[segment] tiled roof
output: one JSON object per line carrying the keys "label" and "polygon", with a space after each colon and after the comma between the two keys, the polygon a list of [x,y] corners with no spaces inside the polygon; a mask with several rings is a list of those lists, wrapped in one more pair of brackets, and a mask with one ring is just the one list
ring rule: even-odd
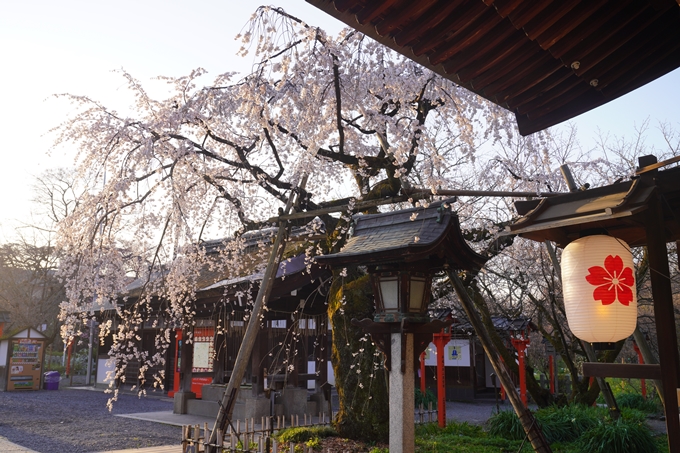
{"label": "tiled roof", "polygon": [[470,248],[462,237],[457,217],[451,210],[450,200],[430,204],[426,209],[422,207],[371,215],[356,215],[353,219],[353,234],[341,251],[335,254],[317,258],[318,262],[336,266],[348,264],[370,264],[396,262],[410,262],[437,257],[441,261],[462,269],[473,269],[481,267],[486,259],[476,253]]}
{"label": "tiled roof", "polygon": [[646,237],[643,225],[640,220],[646,213],[648,200],[656,191],[663,200],[662,208],[666,233],[666,242],[680,240],[680,224],[677,213],[680,212],[680,166],[666,170],[644,174],[634,180],[534,201],[515,202],[518,211],[523,217],[506,228],[507,234],[515,234],[537,241],[551,240],[563,247],[573,240],[578,238],[583,231],[588,229],[605,231],[610,235],[624,240],[631,246],[646,245]]}

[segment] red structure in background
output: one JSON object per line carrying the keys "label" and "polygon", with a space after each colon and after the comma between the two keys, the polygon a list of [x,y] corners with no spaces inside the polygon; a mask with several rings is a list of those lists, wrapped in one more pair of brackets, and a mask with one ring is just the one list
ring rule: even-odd
{"label": "red structure in background", "polygon": [[73,344],[73,340],[69,340],[67,348],[67,356],[65,370],[65,374],[66,376],[70,376],[71,361],[72,355]]}
{"label": "red structure in background", "polygon": [[[633,345],[634,349],[638,356],[638,362],[639,364],[643,364],[645,363],[641,352],[636,342],[633,342]],[[641,391],[643,398],[647,398],[646,380],[645,379],[641,379]]]}
{"label": "red structure in background", "polygon": [[[446,395],[445,364],[444,358],[446,345],[450,342],[451,338],[450,329],[447,328],[438,333],[433,334],[433,342],[436,348],[437,372],[437,403],[438,425],[443,429],[446,425]],[[426,352],[420,354],[420,389],[424,396],[426,391],[425,362]]]}
{"label": "red structure in background", "polygon": [[518,362],[520,390],[520,397],[525,407],[529,406],[528,405],[526,387],[526,372],[524,363],[526,347],[530,344],[530,340],[524,331],[518,337],[512,336],[511,339],[512,344],[518,352]]}
{"label": "red structure in background", "polygon": [[[173,389],[168,392],[168,397],[173,397],[175,393],[179,391],[180,381],[181,360],[182,360],[181,354],[182,334],[182,330],[176,328],[174,365],[173,369],[174,369]],[[191,391],[196,394],[196,398],[201,399],[202,397],[202,389],[203,385],[207,385],[212,383],[212,377],[198,376],[192,376]]]}
{"label": "red structure in background", "polygon": [[445,373],[444,357],[445,353],[445,348],[451,339],[451,335],[449,329],[447,328],[438,333],[433,334],[433,343],[435,344],[437,352],[437,381],[438,385],[437,389],[438,403],[438,423],[439,427],[444,428],[446,425],[446,396]]}

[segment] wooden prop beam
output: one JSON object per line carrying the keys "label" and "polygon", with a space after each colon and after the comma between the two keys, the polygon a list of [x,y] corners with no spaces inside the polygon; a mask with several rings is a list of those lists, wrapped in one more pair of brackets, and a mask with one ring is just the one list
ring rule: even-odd
{"label": "wooden prop beam", "polygon": [[661,379],[661,367],[657,364],[627,364],[611,363],[589,362],[583,362],[583,372],[585,376],[592,377],[607,378],[605,377],[620,378],[655,379]]}
{"label": "wooden prop beam", "polygon": [[[219,451],[217,435],[224,432],[229,421],[232,417],[238,390],[243,376],[250,361],[251,355],[260,327],[260,318],[264,307],[267,302],[272,289],[280,261],[283,254],[288,228],[287,222],[282,220],[278,224],[278,231],[272,250],[250,317],[245,333],[236,358],[233,370],[219,408],[214,427],[205,450],[206,453],[215,453]],[[296,196],[293,191],[289,197],[284,213],[290,212]],[[300,186],[303,190],[307,180],[307,175],[303,175]]]}
{"label": "wooden prop beam", "polygon": [[500,355],[490,337],[462,281],[454,271],[447,269],[447,274],[452,285],[459,298],[467,316],[477,335],[501,383],[505,387],[509,399],[525,431],[527,437],[536,453],[551,453],[552,451],[549,444],[545,438],[541,429],[536,422],[532,414],[523,404],[516,390],[506,366],[500,359]]}

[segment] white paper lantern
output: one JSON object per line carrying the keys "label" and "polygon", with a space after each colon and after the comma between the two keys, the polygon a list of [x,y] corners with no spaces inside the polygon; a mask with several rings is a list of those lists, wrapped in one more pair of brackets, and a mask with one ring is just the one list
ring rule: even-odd
{"label": "white paper lantern", "polygon": [[585,236],[572,242],[564,250],[562,256],[562,282],[565,307],[569,327],[576,337],[589,342],[615,342],[626,338],[633,333],[637,320],[637,299],[634,266],[629,246],[623,241],[606,235]]}

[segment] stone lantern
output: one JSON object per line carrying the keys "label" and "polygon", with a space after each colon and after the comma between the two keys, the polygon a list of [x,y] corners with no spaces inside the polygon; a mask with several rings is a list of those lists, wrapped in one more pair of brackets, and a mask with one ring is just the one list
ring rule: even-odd
{"label": "stone lantern", "polygon": [[438,320],[430,321],[427,311],[431,296],[431,284],[433,276],[446,268],[461,270],[479,270],[487,259],[474,252],[463,239],[456,214],[451,211],[451,199],[424,207],[371,215],[357,215],[353,217],[353,234],[341,252],[316,258],[318,262],[336,268],[352,266],[366,266],[373,284],[375,301],[375,314],[373,319],[351,320],[372,336],[375,343],[386,355],[385,363],[389,371],[389,402],[390,406],[389,447],[391,453],[414,452],[414,422],[415,360],[432,340],[432,336],[451,323]]}

